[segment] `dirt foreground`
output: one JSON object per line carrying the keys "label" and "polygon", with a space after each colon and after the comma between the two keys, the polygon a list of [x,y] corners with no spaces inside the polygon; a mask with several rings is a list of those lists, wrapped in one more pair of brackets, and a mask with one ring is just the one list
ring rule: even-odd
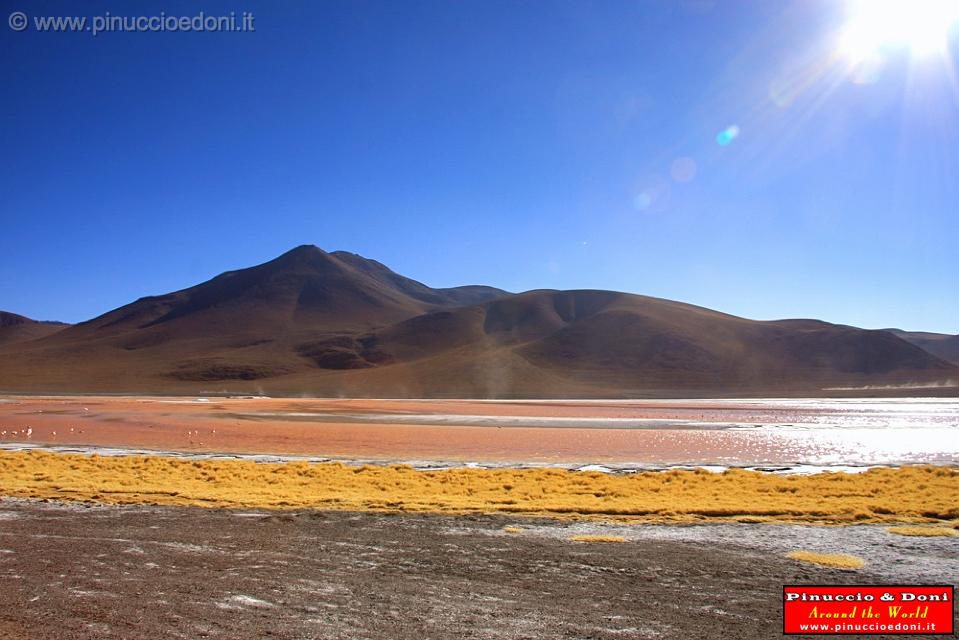
{"label": "dirt foreground", "polygon": [[[0,638],[23,640],[142,638],[367,638],[371,639],[522,638],[715,638],[744,639],[781,637],[781,586],[790,583],[953,583],[959,572],[957,538],[909,538],[892,535],[879,526],[827,527],[734,524],[687,526],[624,525],[486,516],[461,516],[305,511],[287,513],[174,507],[80,505],[5,499],[0,502]],[[796,549],[857,554],[867,559],[866,567],[855,571],[823,568],[792,561],[784,555]],[[611,543],[577,543],[570,538],[600,534],[625,540]]]}

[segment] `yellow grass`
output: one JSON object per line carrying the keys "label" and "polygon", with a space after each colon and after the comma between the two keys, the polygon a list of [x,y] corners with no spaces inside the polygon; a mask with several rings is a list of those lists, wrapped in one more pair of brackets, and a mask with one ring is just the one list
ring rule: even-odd
{"label": "yellow grass", "polygon": [[858,557],[845,554],[825,554],[800,550],[789,552],[786,556],[794,560],[832,568],[855,569],[861,568],[865,565],[865,561]]}
{"label": "yellow grass", "polygon": [[261,464],[246,460],[217,460],[195,461],[159,456],[106,457],[34,451],[28,452],[0,452],[0,495],[124,504],[138,503],[243,508],[305,508],[463,513],[487,512],[666,522],[689,522],[718,519],[834,523],[931,523],[959,519],[959,471],[938,467],[912,467],[897,469],[874,469],[861,474],[828,473],[805,476],[782,476],[735,469],[721,474],[704,471],[675,471],[614,475],[546,469],[461,469],[418,471],[406,466],[348,466],[336,463],[312,464],[301,462]]}
{"label": "yellow grass", "polygon": [[511,526],[503,527],[503,531],[506,533],[513,534],[517,534],[522,532],[523,530],[522,528],[518,527]]}
{"label": "yellow grass", "polygon": [[620,536],[600,535],[578,535],[570,537],[570,540],[576,542],[603,543],[626,542],[625,538]]}
{"label": "yellow grass", "polygon": [[957,535],[955,530],[942,527],[920,526],[904,526],[902,527],[894,527],[886,529],[890,533],[905,536],[934,537],[952,537]]}

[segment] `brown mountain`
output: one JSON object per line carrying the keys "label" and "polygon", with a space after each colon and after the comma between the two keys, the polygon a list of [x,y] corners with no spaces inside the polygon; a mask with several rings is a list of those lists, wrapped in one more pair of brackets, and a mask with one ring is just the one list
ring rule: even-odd
{"label": "brown mountain", "polygon": [[63,338],[71,339],[81,335],[93,336],[133,334],[159,339],[199,335],[208,340],[234,335],[264,335],[318,329],[359,329],[378,326],[410,317],[430,310],[491,299],[507,293],[490,287],[462,287],[447,289],[434,289],[394,273],[380,263],[344,252],[328,253],[312,245],[302,245],[269,262],[250,268],[227,272],[197,286],[162,296],[147,297],[77,326]]}
{"label": "brown mountain", "polygon": [[959,368],[886,331],[869,331],[812,320],[754,321],[672,301],[607,291],[533,291],[516,295],[488,287],[435,289],[397,274],[381,264],[356,255],[303,246],[263,265],[226,273],[193,288],[138,301],[45,338],[0,347],[0,389],[36,391],[93,391],[169,393],[255,392],[316,395],[454,397],[614,397],[656,395],[738,395],[839,393],[838,388],[959,381]]}
{"label": "brown mountain", "polygon": [[888,331],[936,356],[953,364],[959,365],[959,335],[955,335],[924,332],[912,332],[895,329],[888,329]]}
{"label": "brown mountain", "polygon": [[19,349],[0,349],[0,389],[49,389],[74,388],[106,390],[125,388],[163,391],[213,381],[255,380],[280,376],[311,368],[312,343],[330,336],[369,330],[431,311],[507,295],[501,290],[482,286],[433,289],[391,271],[380,263],[344,252],[329,253],[306,244],[260,266],[224,273],[200,285],[165,295],[144,298]]}
{"label": "brown mountain", "polygon": [[[678,302],[608,291],[534,291],[465,308],[429,313],[371,333],[363,339],[403,369],[401,395],[466,395],[571,396],[819,394],[847,387],[883,386],[959,380],[959,369],[884,331],[869,331],[817,321],[796,320],[757,322]],[[352,377],[386,394],[395,382],[388,366]]]}
{"label": "brown mountain", "polygon": [[31,340],[51,335],[63,329],[68,325],[59,322],[39,321],[28,318],[24,316],[0,310],[0,346]]}

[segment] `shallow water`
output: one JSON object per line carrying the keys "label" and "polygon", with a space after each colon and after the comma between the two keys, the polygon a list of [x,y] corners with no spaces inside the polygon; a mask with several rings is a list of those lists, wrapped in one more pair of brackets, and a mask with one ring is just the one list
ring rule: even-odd
{"label": "shallow water", "polygon": [[[746,466],[768,464],[786,464],[819,467],[841,465],[856,466],[909,464],[914,463],[959,464],[959,403],[949,398],[907,398],[903,399],[814,399],[694,400],[686,401],[588,402],[578,405],[605,409],[611,403],[621,408],[621,414],[685,410],[697,417],[603,417],[540,415],[498,415],[427,413],[256,412],[243,414],[243,418],[368,424],[445,425],[524,428],[627,430],[690,431],[682,436],[670,434],[673,440],[684,440],[685,447],[672,451],[672,458],[663,458],[654,451],[605,453],[604,458],[630,456],[630,462],[717,464],[724,466]],[[718,430],[746,432],[738,435],[707,433]],[[542,402],[542,407],[550,413],[554,403]],[[601,434],[590,434],[589,439],[603,439]],[[610,449],[619,444],[610,439]]]}
{"label": "shallow water", "polygon": [[9,447],[25,445],[157,450],[201,454],[261,454],[329,459],[414,462],[421,467],[474,463],[486,466],[543,465],[573,467],[596,464],[615,470],[683,465],[769,467],[797,470],[835,467],[917,464],[959,464],[959,401],[943,398],[575,401],[372,400],[235,398],[171,399],[167,398],[9,397],[0,406],[0,442]]}

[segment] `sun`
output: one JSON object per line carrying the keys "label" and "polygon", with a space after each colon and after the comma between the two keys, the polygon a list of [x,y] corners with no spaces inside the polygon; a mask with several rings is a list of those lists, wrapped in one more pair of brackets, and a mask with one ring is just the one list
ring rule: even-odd
{"label": "sun", "polygon": [[907,47],[914,57],[947,52],[950,32],[959,21],[959,0],[848,0],[848,19],[840,39],[839,47],[842,54],[855,63],[870,59],[880,54],[884,49],[892,47]]}

